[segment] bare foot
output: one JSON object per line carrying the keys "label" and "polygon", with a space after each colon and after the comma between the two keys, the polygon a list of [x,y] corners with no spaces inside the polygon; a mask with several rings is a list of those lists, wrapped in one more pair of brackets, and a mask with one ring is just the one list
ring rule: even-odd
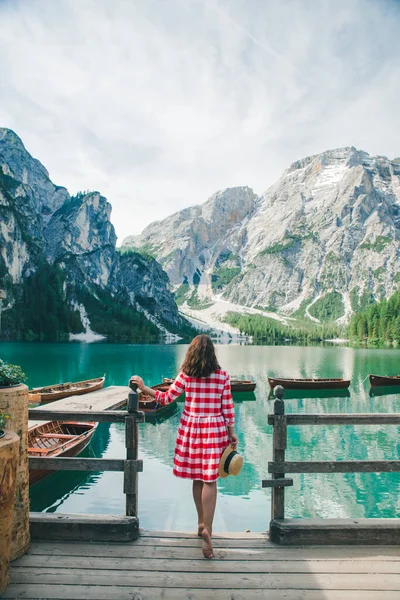
{"label": "bare foot", "polygon": [[201,536],[203,540],[202,545],[202,551],[205,558],[209,559],[213,558],[213,548],[211,540],[211,536],[207,527],[203,527],[203,528]]}
{"label": "bare foot", "polygon": [[202,532],[204,528],[204,527],[203,523],[199,523],[198,526],[198,530],[197,535],[200,537],[202,537]]}

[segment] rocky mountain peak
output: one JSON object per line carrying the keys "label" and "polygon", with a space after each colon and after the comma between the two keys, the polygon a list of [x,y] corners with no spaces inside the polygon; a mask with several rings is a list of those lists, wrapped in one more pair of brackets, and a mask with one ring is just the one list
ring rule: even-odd
{"label": "rocky mountain peak", "polygon": [[[47,242],[47,254],[52,261],[58,261],[69,260],[71,256],[75,256],[75,263],[80,265],[80,273],[84,272],[85,264],[90,263],[91,267],[97,274],[93,273],[92,277],[96,284],[104,286],[108,285],[110,274],[113,269],[115,254],[116,236],[114,228],[110,221],[111,211],[111,206],[105,197],[101,196],[99,192],[82,193],[70,198],[55,212],[44,231],[44,235]],[[78,280],[83,280],[81,275]]]}
{"label": "rocky mountain peak", "polygon": [[236,187],[217,192],[202,205],[183,210],[162,221],[154,222],[145,229],[140,236],[130,236],[123,241],[122,247],[126,249],[133,248],[141,248],[151,254],[161,263],[168,273],[172,284],[177,285],[198,280],[211,257],[223,252],[229,252],[225,242],[231,231],[241,227],[243,219],[247,218],[254,208],[256,196],[249,187]]}
{"label": "rocky mountain peak", "polygon": [[[170,290],[168,277],[159,264],[154,261],[138,254],[122,257],[116,249],[116,235],[111,220],[111,204],[98,192],[81,192],[71,197],[66,189],[52,184],[47,171],[39,161],[33,158],[25,148],[20,138],[11,130],[0,128],[0,287],[7,289],[8,311],[17,301],[22,302],[21,289],[26,279],[39,271],[44,263],[55,272],[62,271],[65,282],[62,292],[66,296],[62,299],[73,311],[78,306],[82,315],[87,313],[81,299],[86,298],[93,312],[93,303],[97,303],[97,316],[108,308],[101,307],[100,295],[106,303],[114,300],[117,307],[113,313],[112,330],[130,331],[133,322],[143,321],[143,330],[157,332],[157,326],[164,334],[169,323],[175,330],[188,325],[180,316]],[[151,327],[146,326],[145,321],[152,321]],[[108,326],[108,319],[104,319],[103,326]],[[10,318],[10,329],[14,327]]]}
{"label": "rocky mountain peak", "polygon": [[[203,302],[217,302],[220,295],[237,305],[287,314],[295,314],[312,319],[345,319],[368,299],[390,296],[400,283],[400,164],[385,157],[373,156],[354,147],[343,147],[324,152],[295,161],[272,186],[258,199],[249,188],[236,188],[218,192],[194,213],[186,214],[184,229],[169,229],[169,219],[148,226],[142,235],[125,242],[148,249],[161,261],[175,287],[185,284],[183,301],[193,306],[195,295],[201,296]],[[179,213],[172,218],[176,221],[180,219]]]}
{"label": "rocky mountain peak", "polygon": [[62,205],[69,196],[68,192],[64,187],[56,186],[50,181],[48,172],[44,166],[27,151],[22,141],[16,133],[9,129],[4,128],[0,128],[0,167],[4,175],[13,179],[18,182],[19,192],[19,196],[30,196],[30,204],[34,204],[36,215],[41,217],[45,223],[48,221],[53,213]]}

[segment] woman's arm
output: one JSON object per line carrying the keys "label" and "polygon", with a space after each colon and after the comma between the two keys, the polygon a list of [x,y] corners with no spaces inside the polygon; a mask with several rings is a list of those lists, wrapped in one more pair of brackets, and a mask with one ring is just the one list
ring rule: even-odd
{"label": "woman's arm", "polygon": [[156,394],[156,390],[146,386],[145,385],[142,378],[138,376],[132,376],[130,380],[131,382],[136,383],[140,391],[141,391],[145,394],[150,396],[155,399]]}
{"label": "woman's arm", "polygon": [[131,379],[132,382],[137,384],[140,390],[145,394],[147,394],[156,399],[157,402],[161,404],[167,404],[172,402],[178,398],[185,390],[185,383],[184,376],[182,372],[180,372],[175,380],[166,392],[162,392],[158,390],[155,390],[145,385],[142,378],[138,376],[132,376]]}
{"label": "woman's arm", "polygon": [[229,442],[235,450],[238,442],[238,439],[234,432],[235,414],[234,405],[231,392],[230,378],[228,374],[224,385],[224,389],[222,395],[222,409],[221,411],[224,418],[227,426]]}
{"label": "woman's arm", "polygon": [[145,396],[150,396],[153,398],[157,397],[156,396],[156,390],[153,390],[153,388],[150,388],[145,385],[143,379],[137,375],[133,375],[131,378],[132,383],[136,383],[136,384],[141,392],[142,392],[147,395]]}

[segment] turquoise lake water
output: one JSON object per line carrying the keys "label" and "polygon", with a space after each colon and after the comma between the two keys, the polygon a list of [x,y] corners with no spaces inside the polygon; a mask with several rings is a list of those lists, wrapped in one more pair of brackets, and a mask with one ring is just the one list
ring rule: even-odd
{"label": "turquoise lake water", "polygon": [[[368,373],[387,375],[400,373],[400,350],[357,349],[333,346],[276,346],[218,345],[217,352],[221,366],[229,371],[232,377],[252,379],[257,383],[255,394],[234,395],[237,421],[236,427],[245,464],[239,477],[220,480],[214,531],[266,531],[270,516],[270,490],[261,488],[261,480],[269,477],[266,466],[272,455],[272,429],[267,422],[267,415],[272,412],[267,376],[298,377],[343,377],[352,379],[349,397],[304,397],[286,399],[286,413],[373,412],[400,412],[400,389],[384,389],[382,395],[370,395]],[[20,364],[28,375],[30,387],[97,377],[106,373],[106,385],[127,385],[131,374],[140,374],[149,386],[161,381],[162,376],[175,376],[187,349],[187,345],[128,345],[64,343],[60,344],[0,343],[0,357],[9,362]],[[292,517],[400,517],[400,473],[350,474],[294,474],[294,487],[286,491],[286,515]],[[155,529],[194,530],[196,515],[191,496],[191,482],[178,479],[171,474],[176,431],[183,403],[178,403],[178,411],[160,424],[140,424],[139,456],[144,461],[144,472],[139,475],[139,517],[141,527]],[[305,426],[288,428],[287,460],[398,460],[400,452],[400,428],[396,426]],[[59,472],[31,487],[31,510],[74,513],[125,514],[122,473],[77,473]],[[124,425],[100,424],[86,455],[113,458],[124,458]]]}

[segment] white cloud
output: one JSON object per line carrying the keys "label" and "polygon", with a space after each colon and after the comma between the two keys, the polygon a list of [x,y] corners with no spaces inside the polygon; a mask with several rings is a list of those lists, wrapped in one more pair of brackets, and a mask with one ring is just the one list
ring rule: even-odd
{"label": "white cloud", "polygon": [[293,160],[331,148],[352,144],[373,154],[400,156],[398,99],[400,95],[400,3],[384,0],[87,0],[0,0],[0,125],[14,129],[21,136],[28,150],[46,166],[53,181],[73,193],[80,189],[98,189],[113,205],[112,219],[119,238],[141,231],[144,226],[188,205],[204,202],[216,190],[235,185],[248,185],[260,194]]}

